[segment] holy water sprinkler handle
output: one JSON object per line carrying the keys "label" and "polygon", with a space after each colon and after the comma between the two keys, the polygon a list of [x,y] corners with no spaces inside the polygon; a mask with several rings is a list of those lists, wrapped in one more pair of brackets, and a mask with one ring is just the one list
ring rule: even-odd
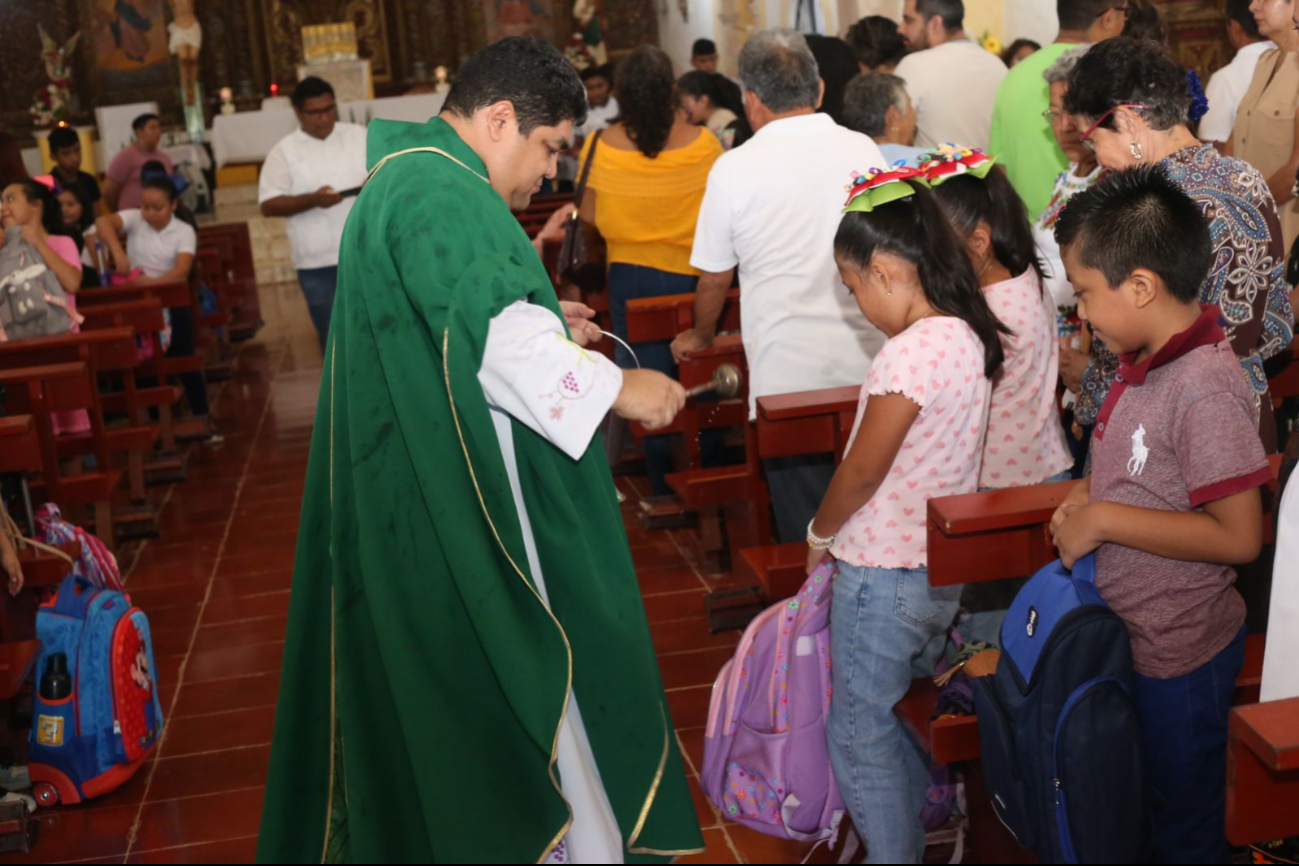
{"label": "holy water sprinkler handle", "polygon": [[737,396],[740,389],[742,378],[738,367],[732,364],[721,364],[715,369],[710,382],[692,387],[686,391],[686,397],[691,398],[714,391],[722,398],[727,399]]}

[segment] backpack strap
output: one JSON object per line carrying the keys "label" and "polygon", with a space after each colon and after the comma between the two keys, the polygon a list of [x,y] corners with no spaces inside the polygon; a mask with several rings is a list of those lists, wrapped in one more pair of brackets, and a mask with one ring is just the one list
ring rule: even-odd
{"label": "backpack strap", "polygon": [[58,548],[24,536],[15,521],[4,509],[0,507],[0,530],[9,535],[12,539],[16,550],[20,550],[25,547],[29,547],[49,553],[64,560],[70,565],[75,565],[75,561],[69,554]]}

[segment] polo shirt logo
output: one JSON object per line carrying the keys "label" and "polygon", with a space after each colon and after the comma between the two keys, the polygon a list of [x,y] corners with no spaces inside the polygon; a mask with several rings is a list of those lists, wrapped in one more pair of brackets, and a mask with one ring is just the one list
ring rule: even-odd
{"label": "polo shirt logo", "polygon": [[1149,451],[1144,442],[1145,429],[1143,425],[1139,425],[1138,429],[1132,434],[1133,446],[1132,456],[1128,462],[1127,467],[1130,476],[1141,475],[1149,455]]}

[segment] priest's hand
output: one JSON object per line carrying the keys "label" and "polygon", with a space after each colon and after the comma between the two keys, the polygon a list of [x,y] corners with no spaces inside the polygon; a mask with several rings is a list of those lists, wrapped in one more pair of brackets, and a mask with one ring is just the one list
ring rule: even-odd
{"label": "priest's hand", "polygon": [[601,330],[592,320],[595,315],[595,310],[580,302],[560,301],[559,304],[564,315],[566,323],[570,332],[572,341],[580,346],[586,346],[599,341],[602,335]]}
{"label": "priest's hand", "polygon": [[684,405],[686,398],[684,389],[679,383],[659,372],[650,370],[624,370],[622,388],[613,405],[613,410],[621,417],[641,423],[647,430],[658,430],[670,424]]}

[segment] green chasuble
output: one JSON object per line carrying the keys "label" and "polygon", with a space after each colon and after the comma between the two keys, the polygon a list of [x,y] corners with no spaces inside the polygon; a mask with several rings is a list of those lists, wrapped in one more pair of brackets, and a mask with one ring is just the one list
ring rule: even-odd
{"label": "green chasuble", "polygon": [[512,421],[516,463],[552,609],[543,604],[529,570],[520,521],[478,373],[491,318],[521,298],[560,313],[551,283],[532,245],[501,197],[487,184],[485,165],[444,120],[423,124],[376,121],[369,127],[368,162],[411,148],[441,148],[394,157],[365,186],[346,224],[300,524],[282,677],[258,852],[259,862],[540,862],[566,834],[572,818],[556,767],[557,734],[573,692],[631,863],[701,850],[702,840],[657,667],[612,479],[599,437],[576,462],[528,427]]}

